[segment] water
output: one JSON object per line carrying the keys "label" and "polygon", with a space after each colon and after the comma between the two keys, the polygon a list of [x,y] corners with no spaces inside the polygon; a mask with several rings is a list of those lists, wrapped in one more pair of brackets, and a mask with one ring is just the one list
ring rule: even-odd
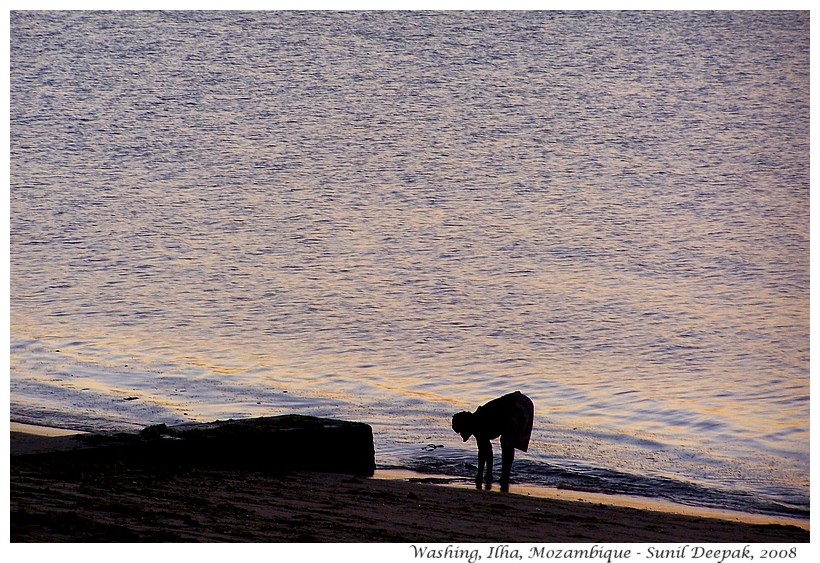
{"label": "water", "polygon": [[516,457],[517,482],[665,498],[687,504],[809,518],[809,12],[495,13],[11,12],[11,351],[10,407],[12,420],[86,430],[139,428],[146,425],[295,412],[366,421],[374,426],[378,465],[472,477],[476,452],[449,429],[450,415],[519,389],[536,403],[536,422],[530,451]]}

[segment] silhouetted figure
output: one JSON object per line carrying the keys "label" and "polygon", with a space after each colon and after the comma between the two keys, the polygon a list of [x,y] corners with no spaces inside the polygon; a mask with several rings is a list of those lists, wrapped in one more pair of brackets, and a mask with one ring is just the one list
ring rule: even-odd
{"label": "silhouetted figure", "polygon": [[478,468],[476,478],[476,487],[480,489],[482,485],[482,474],[486,465],[484,481],[489,490],[492,480],[493,454],[491,440],[499,437],[502,450],[502,474],[500,482],[502,491],[508,491],[510,471],[514,457],[514,448],[527,452],[533,424],[533,403],[528,397],[518,391],[493,400],[477,408],[474,414],[463,410],[452,417],[452,429],[460,434],[465,442],[469,439],[471,435],[475,436],[478,448]]}

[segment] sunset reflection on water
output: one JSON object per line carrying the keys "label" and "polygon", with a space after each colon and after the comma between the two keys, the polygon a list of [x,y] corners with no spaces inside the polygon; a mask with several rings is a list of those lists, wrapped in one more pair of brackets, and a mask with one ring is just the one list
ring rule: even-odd
{"label": "sunset reflection on water", "polygon": [[665,478],[807,510],[809,445],[809,13],[730,12],[722,13],[394,13],[121,13],[14,12],[11,21],[11,413],[19,420],[93,429],[298,412],[371,422],[383,464],[417,465],[420,444],[443,443],[442,464],[455,470],[469,455],[452,441],[448,416],[518,388],[534,399],[537,419],[528,478],[537,481],[558,467],[573,478],[600,470],[620,486],[632,476]]}

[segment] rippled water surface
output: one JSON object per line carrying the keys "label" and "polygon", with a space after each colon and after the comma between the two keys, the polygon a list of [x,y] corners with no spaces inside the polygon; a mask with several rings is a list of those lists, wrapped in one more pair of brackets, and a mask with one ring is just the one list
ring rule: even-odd
{"label": "rippled water surface", "polygon": [[133,428],[149,424],[294,412],[363,420],[374,425],[378,464],[469,476],[476,453],[448,428],[450,415],[517,388],[534,399],[537,417],[531,449],[516,460],[517,479],[546,485],[663,497],[686,503],[809,517],[809,16],[807,12],[521,13],[11,12],[11,415],[14,420],[83,429]]}

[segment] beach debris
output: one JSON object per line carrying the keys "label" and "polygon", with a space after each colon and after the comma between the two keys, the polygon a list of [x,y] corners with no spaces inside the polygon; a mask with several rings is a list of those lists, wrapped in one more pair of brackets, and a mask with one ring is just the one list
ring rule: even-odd
{"label": "beach debris", "polygon": [[432,451],[439,448],[444,448],[444,444],[436,444],[430,443],[423,447],[422,449],[426,451]]}

